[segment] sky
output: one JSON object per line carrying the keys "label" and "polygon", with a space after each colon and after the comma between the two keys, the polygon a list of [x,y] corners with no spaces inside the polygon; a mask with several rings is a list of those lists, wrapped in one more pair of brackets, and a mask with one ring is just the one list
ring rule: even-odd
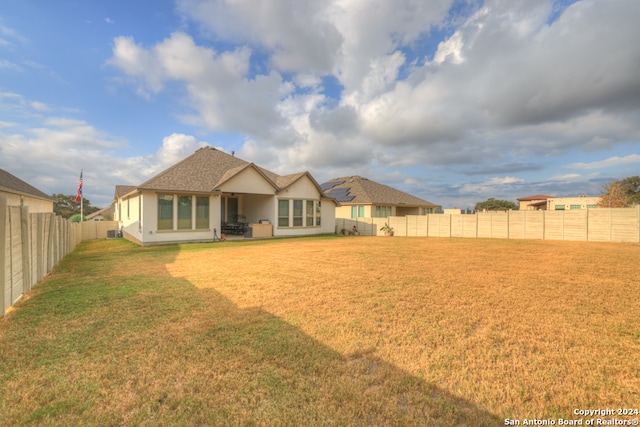
{"label": "sky", "polygon": [[448,208],[471,208],[489,198],[509,200],[540,194],[560,197],[601,194],[603,184],[640,173],[640,2],[636,0],[377,0],[134,0],[87,1],[79,0],[24,0],[7,2],[0,9],[0,167],[46,193],[75,194],[79,175],[83,169],[84,195],[96,207],[110,205],[116,184],[137,185],[207,144],[282,175],[308,170],[319,184],[337,177],[360,175]]}

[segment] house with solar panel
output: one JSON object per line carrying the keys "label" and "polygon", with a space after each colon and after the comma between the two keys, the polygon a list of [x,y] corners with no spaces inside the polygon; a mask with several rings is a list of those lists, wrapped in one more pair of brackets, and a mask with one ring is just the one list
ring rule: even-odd
{"label": "house with solar panel", "polygon": [[223,235],[245,237],[299,236],[335,233],[335,209],[338,203],[324,194],[320,186],[307,171],[281,176],[261,167],[209,146],[198,150],[193,154],[137,186],[116,186],[114,219],[118,221],[123,232],[123,237],[142,245],[184,242],[200,242],[213,241]]}
{"label": "house with solar panel", "polygon": [[424,215],[442,210],[440,206],[385,185],[360,176],[351,176],[349,177],[336,178],[322,184],[321,187],[327,196],[338,201],[340,205],[335,212],[336,218],[349,218],[353,219],[364,218],[386,218],[392,216]]}

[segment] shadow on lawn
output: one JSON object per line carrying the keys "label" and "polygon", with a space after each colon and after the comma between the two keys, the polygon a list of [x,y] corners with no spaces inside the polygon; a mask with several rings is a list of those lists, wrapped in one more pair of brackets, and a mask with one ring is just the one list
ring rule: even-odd
{"label": "shadow on lawn", "polygon": [[229,424],[288,425],[428,425],[483,426],[503,424],[503,420],[470,402],[457,397],[378,358],[373,347],[346,356],[328,347],[282,319],[258,307],[241,308],[212,288],[200,289],[183,278],[174,278],[184,286],[182,298],[188,297],[195,303],[187,316],[168,327],[165,337],[167,347],[174,347],[174,352],[188,357],[193,380],[203,376],[211,380],[209,394],[190,394],[190,399],[202,400],[204,406],[215,407]]}
{"label": "shadow on lawn", "polygon": [[[42,287],[31,300],[23,304],[4,338],[7,349],[5,357],[13,361],[12,371],[30,373],[18,376],[7,372],[2,407],[8,410],[0,420],[37,424],[55,422],[62,425],[324,425],[428,425],[485,426],[502,424],[498,417],[468,401],[459,398],[376,357],[374,349],[366,349],[346,357],[278,317],[258,308],[240,308],[214,289],[199,289],[186,279],[171,276],[167,268],[181,250],[176,248],[146,249],[121,243],[97,242],[63,262],[59,274]],[[20,338],[18,331],[36,337],[29,348]]]}

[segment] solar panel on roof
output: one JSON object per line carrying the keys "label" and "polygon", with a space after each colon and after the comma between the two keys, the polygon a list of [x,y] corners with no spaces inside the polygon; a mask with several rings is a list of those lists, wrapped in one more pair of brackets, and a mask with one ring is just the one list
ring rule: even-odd
{"label": "solar panel on roof", "polygon": [[347,202],[352,200],[356,197],[348,194],[350,190],[350,188],[337,188],[339,189],[334,189],[328,192],[327,193],[328,196],[333,198],[340,202]]}
{"label": "solar panel on roof", "polygon": [[321,189],[324,191],[326,191],[336,186],[344,183],[346,181],[331,181],[329,182],[328,182],[321,184]]}

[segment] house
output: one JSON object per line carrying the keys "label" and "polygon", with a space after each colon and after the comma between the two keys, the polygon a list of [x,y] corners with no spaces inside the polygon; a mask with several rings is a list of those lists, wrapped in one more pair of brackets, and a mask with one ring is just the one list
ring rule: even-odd
{"label": "house", "polygon": [[597,208],[600,202],[600,197],[591,197],[584,195],[578,197],[560,198],[554,196],[540,195],[517,198],[520,203],[519,210],[571,210],[580,209]]}
{"label": "house", "polygon": [[531,196],[516,199],[519,201],[519,211],[528,210],[547,210],[547,200],[555,196],[539,195]]}
{"label": "house", "polygon": [[359,176],[349,176],[351,177],[336,178],[320,185],[327,196],[337,200],[341,206],[336,208],[336,218],[385,218],[391,216],[424,215],[441,210],[440,206],[390,187]]}
{"label": "house", "polygon": [[94,212],[86,216],[86,221],[111,221],[114,216],[115,208],[113,204],[112,205]]}
{"label": "house", "polygon": [[55,199],[8,172],[4,170],[0,169],[0,194],[7,196],[7,204],[10,206],[27,206],[30,213],[34,213],[53,212],[53,208]]}
{"label": "house", "polygon": [[324,195],[319,185],[308,172],[282,176],[212,147],[205,147],[137,186],[117,186],[115,196],[115,220],[119,221],[124,237],[143,245],[182,242],[212,241],[222,233],[256,237],[283,236],[302,236],[334,232],[336,201]]}
{"label": "house", "polygon": [[591,197],[586,195],[582,195],[578,197],[556,198],[551,198],[547,199],[547,210],[565,210],[588,209],[598,208],[601,199],[599,196]]}

